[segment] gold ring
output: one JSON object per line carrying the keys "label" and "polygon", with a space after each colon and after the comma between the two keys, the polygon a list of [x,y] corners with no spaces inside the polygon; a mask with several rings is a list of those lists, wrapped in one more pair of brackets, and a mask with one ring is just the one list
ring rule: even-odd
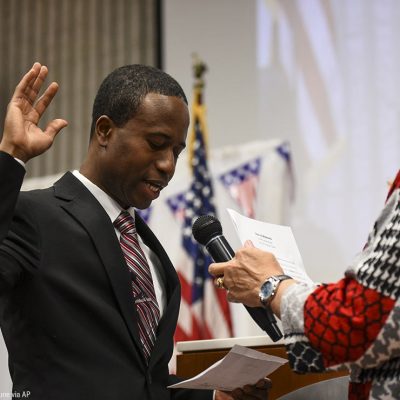
{"label": "gold ring", "polygon": [[224,278],[225,277],[221,276],[217,278],[215,282],[217,287],[217,288],[222,289],[224,288]]}

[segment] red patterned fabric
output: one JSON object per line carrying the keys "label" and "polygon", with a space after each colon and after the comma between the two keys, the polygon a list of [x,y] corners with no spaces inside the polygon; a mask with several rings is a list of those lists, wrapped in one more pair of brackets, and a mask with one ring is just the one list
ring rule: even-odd
{"label": "red patterned fabric", "polygon": [[372,384],[371,380],[370,382],[364,383],[359,383],[351,382],[349,385],[348,399],[351,400],[368,400],[369,398],[370,391]]}
{"label": "red patterned fabric", "polygon": [[326,367],[349,361],[357,360],[373,342],[387,318],[394,304],[394,300],[388,297],[383,296],[374,290],[366,288],[351,278],[345,278],[336,283],[320,286],[307,299],[304,306],[304,321],[305,333],[313,347],[320,350]]}

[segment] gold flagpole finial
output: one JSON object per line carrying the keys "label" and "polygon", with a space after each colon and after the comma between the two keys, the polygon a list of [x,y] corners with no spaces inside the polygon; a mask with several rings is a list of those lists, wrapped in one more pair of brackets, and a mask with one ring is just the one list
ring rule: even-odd
{"label": "gold flagpole finial", "polygon": [[192,67],[194,79],[194,89],[196,90],[202,91],[205,85],[204,76],[205,72],[207,72],[208,68],[206,64],[202,61],[196,53],[195,52],[192,56],[193,60],[193,65]]}

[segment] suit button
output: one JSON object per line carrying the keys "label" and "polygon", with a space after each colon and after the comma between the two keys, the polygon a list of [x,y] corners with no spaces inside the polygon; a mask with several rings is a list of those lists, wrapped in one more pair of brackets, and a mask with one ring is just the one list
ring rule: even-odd
{"label": "suit button", "polygon": [[147,382],[150,386],[152,383],[152,378],[150,373],[148,372],[147,371],[146,378]]}

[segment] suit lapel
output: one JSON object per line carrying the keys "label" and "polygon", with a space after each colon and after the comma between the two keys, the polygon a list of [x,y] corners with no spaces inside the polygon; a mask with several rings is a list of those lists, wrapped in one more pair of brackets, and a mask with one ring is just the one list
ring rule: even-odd
{"label": "suit lapel", "polygon": [[56,197],[63,200],[61,207],[78,222],[80,223],[90,236],[102,261],[109,278],[122,315],[132,338],[143,357],[142,348],[137,325],[137,315],[135,307],[133,305],[130,278],[118,240],[114,232],[114,227],[105,211],[95,198],[78,179],[74,177],[72,173],[66,173],[54,186]]}

